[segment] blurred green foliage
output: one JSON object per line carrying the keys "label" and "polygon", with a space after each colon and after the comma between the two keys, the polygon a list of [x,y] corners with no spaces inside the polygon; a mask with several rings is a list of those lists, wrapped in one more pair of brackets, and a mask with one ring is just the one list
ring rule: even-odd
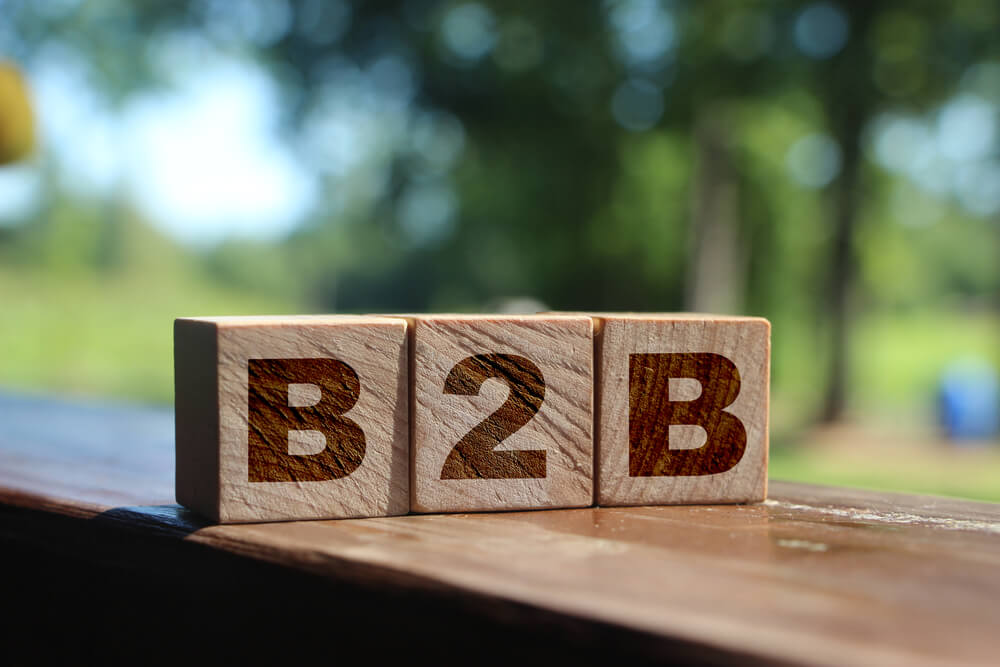
{"label": "blurred green foliage", "polygon": [[[235,237],[202,246],[184,245],[163,234],[126,186],[88,194],[68,181],[50,150],[32,159],[41,177],[39,206],[0,225],[0,382],[3,386],[171,400],[171,319],[180,315],[299,312],[480,311],[523,296],[560,310],[721,310],[767,316],[773,323],[773,424],[779,442],[774,469],[794,476],[895,486],[903,474],[864,481],[811,454],[780,447],[816,419],[873,418],[932,426],[936,378],[951,360],[971,354],[1000,364],[1000,149],[1000,5],[972,0],[943,3],[606,0],[602,2],[382,0],[375,2],[252,0],[130,3],[90,0],[41,3],[1,0],[0,53],[26,67],[60,49],[85,68],[87,83],[114,112],[142,94],[176,88],[182,61],[208,56],[238,59],[261,69],[280,91],[280,132],[318,183],[318,199],[296,227],[277,241]],[[962,137],[963,116],[949,111],[968,104],[989,110],[993,131]],[[323,135],[324,123],[345,107],[357,116],[354,134]],[[339,144],[360,144],[363,160],[336,169]],[[996,498],[982,479],[969,494]],[[915,486],[953,492],[952,486],[924,480]]]}

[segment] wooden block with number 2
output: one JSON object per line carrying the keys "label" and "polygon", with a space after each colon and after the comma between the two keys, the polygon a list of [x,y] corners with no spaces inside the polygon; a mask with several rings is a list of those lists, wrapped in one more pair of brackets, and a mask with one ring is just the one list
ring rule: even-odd
{"label": "wooden block with number 2", "polygon": [[593,330],[591,318],[578,316],[486,316],[437,315],[411,317],[411,510],[419,512],[469,511],[590,506],[593,496]]}

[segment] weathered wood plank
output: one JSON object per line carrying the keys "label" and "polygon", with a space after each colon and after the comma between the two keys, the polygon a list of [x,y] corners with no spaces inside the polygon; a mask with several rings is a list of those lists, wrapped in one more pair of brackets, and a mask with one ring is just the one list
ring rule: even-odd
{"label": "weathered wood plank", "polygon": [[170,412],[0,397],[0,502],[9,508],[116,523],[140,535],[157,534],[335,579],[443,591],[577,620],[743,656],[810,664],[992,664],[1000,648],[996,619],[1000,589],[1000,505],[939,498],[773,483],[769,501],[756,505],[599,508],[486,514],[409,516],[352,520],[209,526],[163,497],[172,489]]}

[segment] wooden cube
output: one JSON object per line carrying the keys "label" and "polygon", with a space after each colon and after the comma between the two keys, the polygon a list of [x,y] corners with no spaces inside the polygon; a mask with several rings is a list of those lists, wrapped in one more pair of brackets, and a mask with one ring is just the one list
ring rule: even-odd
{"label": "wooden cube", "polygon": [[345,316],[285,316],[281,317],[231,317],[179,319],[174,322],[177,502],[222,523],[398,515],[409,510],[406,320]]}
{"label": "wooden cube", "polygon": [[597,379],[597,498],[600,505],[739,503],[765,500],[767,487],[770,323],[762,318],[663,314],[608,314],[595,316]]}
{"label": "wooden cube", "polygon": [[583,316],[483,316],[437,315],[411,317],[411,510],[419,512],[498,510],[590,506],[593,501],[593,320]]}

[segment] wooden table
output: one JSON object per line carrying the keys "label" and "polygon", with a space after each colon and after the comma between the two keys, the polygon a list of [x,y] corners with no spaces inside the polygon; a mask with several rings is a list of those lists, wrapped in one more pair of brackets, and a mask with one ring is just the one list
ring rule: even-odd
{"label": "wooden table", "polygon": [[4,627],[6,653],[20,663],[65,659],[159,662],[217,659],[251,662],[333,660],[361,656],[374,665],[426,656],[437,662],[510,665],[578,661],[718,663],[903,664],[997,664],[1000,659],[1000,505],[774,482],[767,503],[751,506],[609,508],[221,526],[208,525],[173,503],[172,414],[166,411],[0,395],[0,544],[6,565],[1,594],[16,618]]}

